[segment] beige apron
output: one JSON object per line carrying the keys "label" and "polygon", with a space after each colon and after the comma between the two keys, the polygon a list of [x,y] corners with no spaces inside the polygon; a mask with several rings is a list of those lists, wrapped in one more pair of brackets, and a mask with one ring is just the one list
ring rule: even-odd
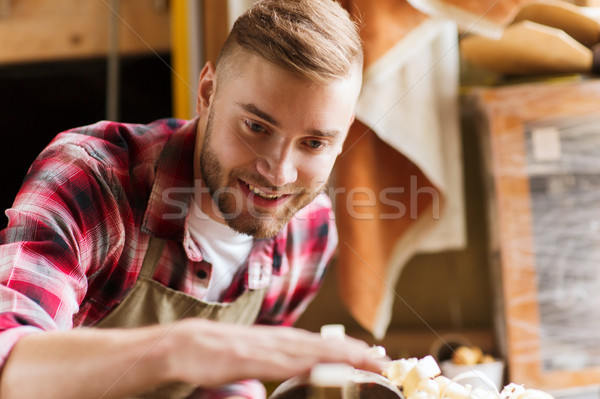
{"label": "beige apron", "polygon": [[[114,309],[95,326],[102,328],[129,328],[173,322],[188,317],[197,317],[217,321],[249,325],[254,323],[259,313],[267,288],[256,290],[248,290],[233,302],[227,303],[207,303],[187,294],[167,287],[152,279],[166,241],[155,237],[151,237],[138,279],[129,293]],[[193,392],[195,387],[182,383],[172,383],[135,397],[137,398],[162,399],[176,399],[185,398]]]}

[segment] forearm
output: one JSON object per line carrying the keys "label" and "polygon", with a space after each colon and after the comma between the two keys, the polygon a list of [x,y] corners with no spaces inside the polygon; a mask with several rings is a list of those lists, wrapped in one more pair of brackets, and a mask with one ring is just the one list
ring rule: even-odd
{"label": "forearm", "polygon": [[374,371],[382,370],[383,362],[368,357],[366,344],[349,338],[342,340],[323,339],[320,335],[292,328],[257,326],[244,326],[212,322],[200,319],[184,319],[174,324],[126,330],[83,329],[64,332],[50,332],[27,335],[16,344],[9,356],[0,380],[0,395],[3,399],[50,398],[104,399],[128,396],[143,392],[171,381],[181,381],[197,386],[209,388],[245,379],[282,380],[308,372],[315,364],[344,362],[358,368]]}
{"label": "forearm", "polygon": [[6,362],[0,380],[0,395],[3,399],[22,398],[117,398],[145,391],[161,384],[169,378],[167,362],[168,341],[165,337],[165,326],[127,330],[110,330],[84,329],[61,332],[49,332],[29,335],[23,338],[15,345]]}

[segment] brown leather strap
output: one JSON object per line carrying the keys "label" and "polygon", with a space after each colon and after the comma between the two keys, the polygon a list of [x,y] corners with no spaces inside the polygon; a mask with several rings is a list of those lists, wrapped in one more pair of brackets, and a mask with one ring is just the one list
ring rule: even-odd
{"label": "brown leather strap", "polygon": [[139,276],[151,279],[154,274],[157,265],[166,242],[164,239],[160,239],[151,235],[149,242],[147,251],[143,261],[141,270]]}

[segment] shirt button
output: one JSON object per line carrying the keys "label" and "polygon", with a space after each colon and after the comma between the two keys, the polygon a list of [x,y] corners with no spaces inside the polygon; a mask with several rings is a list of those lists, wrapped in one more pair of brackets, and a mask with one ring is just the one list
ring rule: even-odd
{"label": "shirt button", "polygon": [[196,276],[201,279],[203,279],[207,278],[208,274],[206,270],[201,269],[197,271],[196,272]]}

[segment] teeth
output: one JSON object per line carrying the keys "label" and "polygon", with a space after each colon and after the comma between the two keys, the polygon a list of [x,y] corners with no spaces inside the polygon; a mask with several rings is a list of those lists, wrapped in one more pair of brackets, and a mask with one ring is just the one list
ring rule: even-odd
{"label": "teeth", "polygon": [[250,184],[248,184],[249,189],[257,195],[263,198],[268,199],[275,199],[280,197],[282,195],[273,195],[265,193],[261,191],[257,188],[254,186]]}

